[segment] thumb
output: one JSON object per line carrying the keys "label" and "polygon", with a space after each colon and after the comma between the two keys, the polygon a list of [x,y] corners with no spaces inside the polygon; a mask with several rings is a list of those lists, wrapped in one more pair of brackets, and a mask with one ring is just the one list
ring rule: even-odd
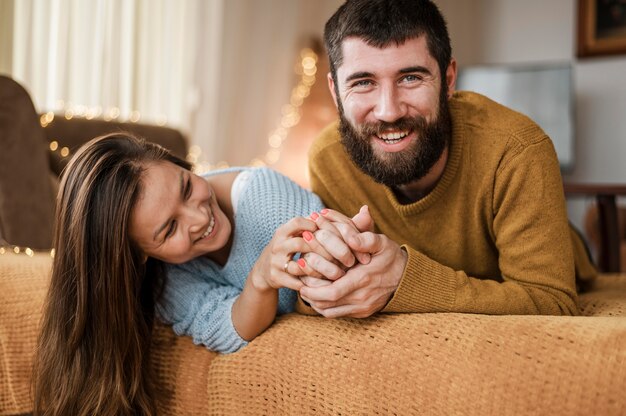
{"label": "thumb", "polygon": [[368,231],[373,232],[374,230],[374,222],[372,218],[367,205],[363,205],[360,210],[352,219],[352,220],[356,227],[360,232]]}
{"label": "thumb", "polygon": [[383,245],[383,240],[381,234],[377,234],[368,231],[352,236],[348,244],[352,250],[370,253],[375,253],[381,250]]}

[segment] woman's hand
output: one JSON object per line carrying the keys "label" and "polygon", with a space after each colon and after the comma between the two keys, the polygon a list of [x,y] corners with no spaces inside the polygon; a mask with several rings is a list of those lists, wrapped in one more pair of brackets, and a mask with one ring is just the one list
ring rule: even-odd
{"label": "woman's hand", "polygon": [[232,312],[233,325],[240,336],[246,340],[252,340],[266,329],[273,321],[276,314],[278,302],[278,289],[283,287],[292,289],[296,291],[303,287],[303,281],[287,272],[290,266],[302,273],[292,259],[294,253],[308,253],[311,249],[302,236],[303,232],[310,233],[318,229],[316,223],[309,219],[297,217],[280,226],[257,260],[246,280],[243,290],[233,305]]}
{"label": "woman's hand", "polygon": [[318,229],[316,223],[310,219],[300,217],[296,217],[279,227],[271,240],[261,254],[251,272],[250,277],[254,287],[261,291],[285,287],[298,291],[304,284],[295,276],[304,274],[292,258],[297,253],[309,253],[312,249],[303,237],[303,233],[309,236]]}
{"label": "woman's hand", "polygon": [[[357,259],[360,264],[368,264],[371,258],[370,254],[357,250],[358,244],[358,235],[362,232],[374,230],[374,224],[367,206],[363,206],[358,213],[351,219],[335,210],[325,209],[321,211],[321,216],[316,213],[310,215],[320,229],[313,234],[305,233],[304,238],[312,250],[303,256],[303,261],[299,261],[298,264],[305,275],[309,277],[335,280],[343,276],[346,270],[355,265]],[[307,285],[322,284],[311,279],[301,279]]]}

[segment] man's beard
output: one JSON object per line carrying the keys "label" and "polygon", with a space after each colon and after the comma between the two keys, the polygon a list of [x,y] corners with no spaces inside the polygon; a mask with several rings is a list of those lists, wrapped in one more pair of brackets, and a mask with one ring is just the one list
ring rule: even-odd
{"label": "man's beard", "polygon": [[[419,115],[413,118],[403,118],[391,123],[386,122],[368,123],[353,127],[345,117],[342,105],[339,102],[339,108],[341,141],[352,160],[361,170],[377,182],[392,187],[406,184],[423,178],[440,158],[450,141],[452,125],[448,104],[447,94],[442,87],[437,116],[431,123],[427,122],[424,117]],[[417,133],[417,137],[408,149],[397,152],[386,152],[382,155],[375,154],[373,145],[371,141],[374,135],[379,136],[387,131],[410,131],[410,133]]]}

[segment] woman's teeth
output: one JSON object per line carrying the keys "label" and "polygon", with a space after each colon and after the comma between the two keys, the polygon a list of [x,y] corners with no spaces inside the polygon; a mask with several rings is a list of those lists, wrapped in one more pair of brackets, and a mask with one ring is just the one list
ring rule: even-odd
{"label": "woman's teeth", "polygon": [[378,136],[379,138],[380,139],[384,141],[388,144],[394,144],[399,142],[410,133],[408,132],[392,132],[388,133],[384,133]]}
{"label": "woman's teeth", "polygon": [[206,231],[202,234],[201,238],[206,238],[212,232],[215,225],[215,217],[212,216],[211,219],[210,223]]}

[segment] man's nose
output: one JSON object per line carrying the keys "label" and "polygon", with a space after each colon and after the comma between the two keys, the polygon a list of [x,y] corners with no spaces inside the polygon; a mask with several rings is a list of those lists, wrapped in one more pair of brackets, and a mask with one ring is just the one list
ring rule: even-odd
{"label": "man's nose", "polygon": [[406,115],[406,105],[400,95],[398,90],[392,86],[384,86],[380,89],[380,93],[374,111],[374,115],[378,120],[388,122],[394,122]]}

